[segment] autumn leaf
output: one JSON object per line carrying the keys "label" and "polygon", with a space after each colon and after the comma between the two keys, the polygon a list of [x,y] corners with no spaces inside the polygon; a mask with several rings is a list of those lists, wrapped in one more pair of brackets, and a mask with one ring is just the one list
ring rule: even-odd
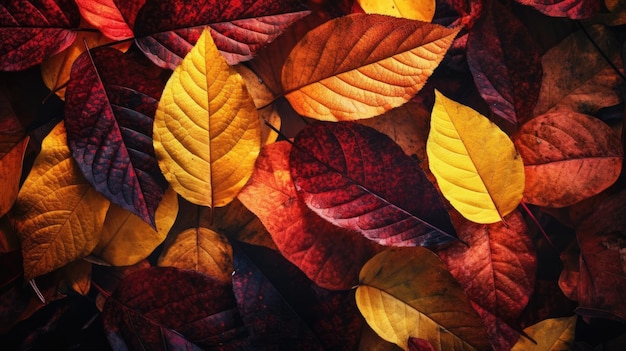
{"label": "autumn leaf", "polygon": [[463,290],[436,255],[424,248],[394,248],[385,250],[372,258],[362,269],[360,275],[360,283],[356,292],[357,306],[370,326],[382,337],[406,349],[409,337],[417,337],[429,341],[436,350],[491,350],[488,339],[479,317],[471,306]]}
{"label": "autumn leaf", "polygon": [[600,12],[601,8],[601,2],[596,0],[515,0],[521,4],[531,6],[537,10],[549,16],[558,17],[566,17],[572,19],[587,19]]}
{"label": "autumn leaf", "polygon": [[255,160],[260,148],[260,126],[255,106],[240,75],[221,58],[208,31],[206,29],[195,47],[170,77],[164,91],[156,113],[154,124],[154,145],[160,168],[173,189],[190,202],[203,206],[218,207],[225,205],[232,201],[251,175]]}
{"label": "autumn leaf", "polygon": [[448,29],[442,26],[418,21],[373,14],[353,14],[332,20],[308,32],[291,52],[282,70],[282,82],[286,97],[297,112],[303,115],[318,119],[331,121],[360,119],[372,117],[405,103],[422,88],[428,78],[439,64],[460,28]]}
{"label": "autumn leaf", "polygon": [[547,319],[540,322],[523,330],[532,340],[526,337],[520,338],[518,342],[513,346],[512,351],[562,351],[571,350],[574,346],[574,339],[577,316],[566,317]]}
{"label": "autumn leaf", "polygon": [[524,192],[524,198],[526,202],[542,206],[559,207],[571,205],[600,192],[615,182],[621,171],[623,159],[622,149],[619,140],[612,130],[603,122],[590,116],[571,111],[559,110],[536,117],[524,124],[514,137],[515,144],[524,162],[526,184]]}
{"label": "autumn leaf", "polygon": [[128,39],[133,37],[133,32],[126,22],[114,0],[76,0],[79,9],[82,17],[101,32],[105,36],[113,40],[121,40]]}
{"label": "autumn leaf", "polygon": [[15,201],[19,190],[22,167],[24,155],[29,141],[29,137],[24,135],[23,127],[12,108],[10,102],[3,92],[0,92],[0,124],[0,171],[0,184],[3,184],[3,190],[0,194],[0,217],[7,213]]}
{"label": "autumn leaf", "polygon": [[435,13],[436,1],[432,0],[422,0],[418,1],[402,0],[385,0],[381,1],[371,0],[357,0],[357,2],[364,11],[366,13],[372,13],[399,17],[427,22],[431,22]]}
{"label": "autumn leaf", "polygon": [[439,245],[454,239],[455,232],[449,220],[449,216],[434,186],[430,183],[417,163],[403,152],[401,148],[385,135],[371,128],[351,122],[318,122],[308,126],[297,135],[290,156],[291,175],[296,188],[309,208],[323,218],[338,226],[359,231],[366,237],[382,245],[405,246],[426,245]]}
{"label": "autumn leaf", "polygon": [[70,262],[88,255],[97,244],[109,203],[106,199],[102,196],[85,180],[72,157],[67,146],[64,123],[60,122],[42,143],[42,151],[37,158],[32,169],[19,192],[17,201],[10,213],[21,241],[25,279],[29,280],[33,278],[55,270]]}
{"label": "autumn leaf", "polygon": [[463,216],[473,222],[486,224],[496,222],[514,210],[521,201],[524,188],[524,173],[523,164],[510,138],[493,123],[474,110],[447,98],[435,90],[436,98],[431,120],[431,127],[426,148],[429,159],[429,166],[443,194]]}

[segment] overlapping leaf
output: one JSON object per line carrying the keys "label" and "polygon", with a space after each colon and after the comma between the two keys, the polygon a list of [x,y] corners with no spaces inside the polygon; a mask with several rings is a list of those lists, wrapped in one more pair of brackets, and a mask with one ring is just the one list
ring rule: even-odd
{"label": "overlapping leaf", "polygon": [[515,144],[521,155],[524,162],[526,184],[524,192],[525,201],[542,206],[561,207],[573,204],[598,193],[614,183],[621,171],[623,159],[622,147],[616,134],[603,122],[590,116],[570,111],[560,110],[536,117],[521,127],[514,138]]}
{"label": "overlapping leaf", "polygon": [[427,143],[427,149],[430,170],[432,171],[443,194],[464,217],[476,223],[494,223],[513,211],[521,201],[524,188],[524,174],[523,163],[509,137],[494,124],[475,110],[449,99],[436,90],[436,99],[431,118],[431,128]]}
{"label": "overlapping leaf", "polygon": [[403,0],[385,0],[381,1],[371,0],[357,0],[358,3],[363,10],[367,13],[373,13],[405,18],[427,22],[431,22],[435,13],[436,4],[436,0],[423,0],[419,1]]}
{"label": "overlapping leaf", "polygon": [[[133,36],[133,32],[126,22],[114,0],[75,0],[78,7],[83,18],[98,29],[103,34],[107,37],[113,40],[122,40],[134,37]],[[131,2],[135,1],[127,1]]]}
{"label": "overlapping leaf", "polygon": [[537,10],[549,16],[558,17],[566,17],[572,19],[584,19],[589,18],[600,12],[602,6],[600,1],[594,0],[515,0],[518,2],[525,5],[531,6]]}
{"label": "overlapping leaf", "polygon": [[77,28],[80,20],[80,15],[74,0],[43,0],[39,1],[25,0],[16,1],[3,1],[0,5],[0,36],[3,41],[0,50],[0,70],[7,71],[13,71],[22,70],[40,63],[47,57],[59,52],[71,44],[76,37],[76,33],[73,29]]}
{"label": "overlapping leaf", "polygon": [[512,351],[549,351],[570,350],[574,348],[574,343],[575,329],[577,318],[576,316],[566,317],[547,319],[540,322],[523,330],[532,340],[526,338],[522,338],[513,346]]}
{"label": "overlapping leaf", "polygon": [[371,128],[352,122],[318,122],[308,126],[297,135],[290,157],[290,169],[295,186],[309,208],[330,222],[339,226],[359,231],[368,238],[380,244],[397,246],[438,245],[454,239],[455,233],[439,194],[416,162],[404,153],[401,148],[385,135]]}
{"label": "overlapping leaf", "polygon": [[67,146],[64,123],[60,122],[44,140],[42,149],[19,193],[18,198],[11,212],[14,223],[21,241],[25,278],[31,279],[57,269],[70,262],[88,255],[97,244],[109,203],[105,198],[92,188],[82,175]]}
{"label": "overlapping leaf", "polygon": [[23,159],[25,151],[29,141],[29,137],[24,135],[25,134],[19,121],[13,110],[9,101],[1,91],[0,94],[0,178],[0,184],[3,184],[3,189],[0,195],[0,216],[3,216],[9,210],[16,199],[19,189]]}
{"label": "overlapping leaf", "polygon": [[442,59],[460,28],[449,29],[435,24],[381,15],[351,14],[328,22],[310,31],[293,49],[282,70],[282,82],[287,98],[298,113],[321,120],[352,120],[372,117],[403,104],[419,91]]}

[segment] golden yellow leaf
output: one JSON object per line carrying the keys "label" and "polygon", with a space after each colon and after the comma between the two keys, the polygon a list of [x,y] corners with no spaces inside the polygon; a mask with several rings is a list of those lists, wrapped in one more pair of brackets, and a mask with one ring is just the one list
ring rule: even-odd
{"label": "golden yellow leaf", "polygon": [[283,67],[282,80],[287,99],[298,113],[317,119],[330,121],[363,119],[373,117],[405,103],[420,90],[444,56],[460,28],[449,28],[425,22],[374,14],[353,14],[328,21],[307,33],[293,49]]}
{"label": "golden yellow leaf", "polygon": [[524,165],[510,138],[492,122],[474,110],[456,102],[435,91],[436,98],[431,117],[431,127],[426,147],[430,169],[434,175],[443,194],[458,211],[467,219],[477,223],[486,224],[498,222],[503,217],[515,210],[522,198],[524,189]]}
{"label": "golden yellow leaf", "polygon": [[197,43],[174,72],[166,85],[155,116],[153,133],[155,150],[160,167],[165,177],[177,193],[194,204],[211,207],[221,207],[232,201],[251,175],[260,147],[260,125],[256,108],[241,77],[220,55],[208,30],[206,28]]}
{"label": "golden yellow leaf", "polygon": [[172,189],[168,188],[155,212],[156,230],[137,216],[119,206],[112,204],[106,216],[100,240],[95,248],[93,253],[112,265],[119,266],[127,266],[132,265],[146,258],[153,252],[155,248],[163,242],[176,219],[178,211],[178,200],[177,195]]}
{"label": "golden yellow leaf", "polygon": [[29,280],[57,269],[70,262],[87,256],[97,244],[109,204],[109,201],[96,191],[85,179],[72,157],[67,145],[64,123],[60,122],[43,141],[40,153],[36,159],[32,169],[19,192],[17,201],[10,213],[21,241],[25,279]]}
{"label": "golden yellow leaf", "polygon": [[233,264],[233,257],[232,248],[226,237],[208,228],[201,227],[199,228],[190,228],[178,234],[173,242],[166,246],[158,262],[158,266],[170,266],[179,268],[199,271],[224,282],[230,282],[232,278]]}
{"label": "golden yellow leaf", "polygon": [[536,343],[522,336],[511,350],[514,351],[567,351],[572,349],[574,341],[577,316],[547,319],[524,329],[524,332],[533,339]]}
{"label": "golden yellow leaf", "polygon": [[428,22],[432,21],[435,12],[436,4],[436,0],[357,0],[362,9],[367,13],[380,14]]}

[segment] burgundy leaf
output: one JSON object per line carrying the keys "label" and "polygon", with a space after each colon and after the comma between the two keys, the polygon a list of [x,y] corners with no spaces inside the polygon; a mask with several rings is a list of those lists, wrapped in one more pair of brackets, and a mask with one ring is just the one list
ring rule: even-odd
{"label": "burgundy leaf", "polygon": [[410,337],[409,339],[408,346],[408,350],[411,351],[435,351],[435,349],[429,341],[424,339]]}
{"label": "burgundy leaf", "polygon": [[368,238],[380,244],[393,246],[438,245],[454,240],[455,231],[438,192],[428,180],[416,161],[407,156],[400,147],[387,136],[371,128],[352,122],[317,122],[307,126],[296,136],[290,157],[290,170],[295,185],[308,207],[323,218],[338,226],[359,231]]}
{"label": "burgundy leaf", "polygon": [[148,0],[112,0],[113,2],[119,10],[121,14],[125,21],[131,29],[134,28],[136,19],[138,14],[141,9],[145,4]]}
{"label": "burgundy leaf", "polygon": [[515,0],[521,4],[531,6],[546,15],[554,17],[566,17],[572,19],[584,19],[589,18],[596,14],[600,11],[602,4],[601,0]]}
{"label": "burgundy leaf", "polygon": [[491,5],[484,9],[481,17],[476,23],[470,32],[467,45],[467,60],[475,82],[481,95],[489,105],[493,112],[514,124],[530,119],[534,108],[538,100],[538,96],[541,86],[542,70],[540,56],[533,39],[524,25],[505,7],[496,1],[491,1]]}
{"label": "burgundy leaf", "polygon": [[3,0],[0,4],[0,38],[2,38],[2,45],[0,45],[0,70],[7,71],[13,71],[22,70],[40,63],[46,58],[67,48],[75,40],[76,32],[71,30],[78,27],[80,20],[80,14],[77,6],[73,0]]}
{"label": "burgundy leaf", "polygon": [[130,211],[154,226],[155,211],[167,186],[158,166],[154,152],[152,140],[152,131],[153,119],[164,84],[157,73],[128,56],[114,49],[108,48],[97,48],[81,55],[74,63],[66,93],[65,117],[67,132],[68,144],[84,175],[91,184],[114,203]]}
{"label": "burgundy leaf", "polygon": [[357,349],[359,331],[362,326],[362,320],[356,306],[353,291],[331,291],[320,288],[313,283],[299,270],[276,252],[265,247],[236,243],[233,247],[235,272],[233,276],[233,287],[241,315],[245,323],[250,329],[252,346],[260,350],[333,350],[340,351]]}
{"label": "burgundy leaf", "polygon": [[238,350],[245,341],[245,331],[237,309],[237,305],[230,286],[196,271],[181,270],[170,267],[151,267],[134,273],[125,278],[105,303],[103,311],[104,327],[113,346],[124,344],[133,349],[163,350],[208,348],[222,346],[224,350]]}

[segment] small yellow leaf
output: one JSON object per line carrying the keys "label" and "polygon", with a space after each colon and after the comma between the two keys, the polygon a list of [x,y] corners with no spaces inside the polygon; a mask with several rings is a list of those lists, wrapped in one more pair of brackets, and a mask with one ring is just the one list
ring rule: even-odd
{"label": "small yellow leaf", "polygon": [[11,214],[22,245],[23,262],[25,279],[29,280],[57,269],[68,263],[87,256],[97,244],[109,204],[109,201],[96,191],[87,181],[76,164],[67,145],[64,123],[60,122],[44,140],[41,147],[42,151],[36,159],[32,169],[21,189]]}
{"label": "small yellow leaf", "polygon": [[156,230],[137,216],[126,210],[116,205],[111,205],[107,214],[99,243],[94,250],[94,254],[115,266],[127,266],[132,265],[148,257],[165,239],[177,216],[178,210],[178,201],[177,194],[169,187],[163,197],[155,213]]}
{"label": "small yellow leaf", "polygon": [[197,43],[174,72],[166,85],[155,116],[153,134],[155,152],[162,172],[175,191],[189,201],[195,204],[211,207],[221,207],[232,201],[251,175],[260,147],[260,126],[257,110],[241,76],[221,57],[210,34],[209,29],[205,29]]}
{"label": "small yellow leaf", "polygon": [[533,339],[536,343],[522,336],[510,351],[567,351],[572,349],[574,341],[577,316],[568,317],[547,319],[524,329],[524,332]]}
{"label": "small yellow leaf", "polygon": [[431,117],[431,127],[426,147],[430,169],[434,175],[443,194],[458,211],[467,219],[477,223],[486,224],[498,222],[503,217],[515,210],[522,198],[524,189],[524,165],[509,137],[493,123],[473,109],[456,102],[435,91],[436,98]]}
{"label": "small yellow leaf", "polygon": [[367,13],[371,13],[387,15],[428,22],[431,22],[435,14],[436,2],[435,0],[357,0],[362,9]]}

